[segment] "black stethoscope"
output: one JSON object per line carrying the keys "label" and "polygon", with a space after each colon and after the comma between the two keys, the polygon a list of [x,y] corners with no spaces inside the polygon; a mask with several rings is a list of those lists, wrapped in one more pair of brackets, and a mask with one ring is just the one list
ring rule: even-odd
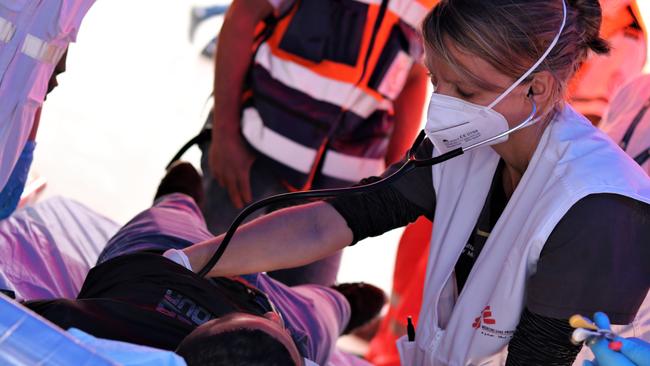
{"label": "black stethoscope", "polygon": [[464,148],[458,148],[435,157],[424,159],[416,159],[416,153],[426,137],[424,130],[421,131],[408,151],[403,165],[395,172],[387,177],[373,183],[357,187],[326,189],[286,193],[272,196],[253,203],[244,208],[234,220],[227,231],[217,250],[197,274],[203,277],[216,265],[223,255],[236,231],[241,224],[250,214],[263,207],[283,201],[299,199],[312,199],[371,192],[390,184],[418,167],[430,167],[441,163],[488,144],[526,127],[536,120],[537,106],[535,102],[531,97],[532,110],[528,117],[518,125],[504,132],[493,137]]}

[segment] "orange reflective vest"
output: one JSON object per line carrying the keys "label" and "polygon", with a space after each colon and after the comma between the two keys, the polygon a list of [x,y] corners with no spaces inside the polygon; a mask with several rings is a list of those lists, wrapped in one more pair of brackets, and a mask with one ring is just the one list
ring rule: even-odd
{"label": "orange reflective vest", "polygon": [[267,35],[256,47],[247,85],[249,90],[243,107],[241,124],[244,137],[256,150],[281,164],[286,170],[283,175],[293,187],[309,188],[315,178],[327,181],[329,185],[345,185],[382,172],[385,168],[384,159],[393,127],[393,102],[399,95],[404,86],[413,63],[422,55],[422,45],[416,29],[436,0],[349,0],[343,1],[297,0],[290,10],[264,30]]}

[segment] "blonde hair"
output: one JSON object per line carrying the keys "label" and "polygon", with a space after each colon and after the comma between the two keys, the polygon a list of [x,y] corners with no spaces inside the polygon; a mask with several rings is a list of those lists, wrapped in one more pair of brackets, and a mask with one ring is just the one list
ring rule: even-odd
{"label": "blonde hair", "polygon": [[[460,50],[476,56],[487,62],[502,73],[515,80],[522,76],[543,54],[556,36],[563,18],[563,0],[442,0],[425,18],[422,28],[425,43],[431,52],[440,57],[461,75],[480,84],[484,83],[481,78],[462,66],[449,51],[447,42],[451,42]],[[566,24],[556,45],[545,60],[525,81],[531,81],[536,72],[549,71],[555,79],[555,86],[551,96],[551,104],[556,105],[564,100],[568,82],[572,77],[591,51],[601,54],[609,52],[609,45],[599,35],[601,20],[601,10],[598,0],[566,0],[567,14]]]}

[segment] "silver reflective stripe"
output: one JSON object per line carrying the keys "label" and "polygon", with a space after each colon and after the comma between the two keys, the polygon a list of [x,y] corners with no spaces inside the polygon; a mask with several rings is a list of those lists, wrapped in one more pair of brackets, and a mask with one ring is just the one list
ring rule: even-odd
{"label": "silver reflective stripe", "polygon": [[421,23],[431,9],[415,0],[391,0],[388,5],[389,10],[400,17],[405,22],[415,29],[420,29]]}
{"label": "silver reflective stripe", "polygon": [[391,101],[384,98],[377,99],[352,83],[344,82],[323,76],[304,66],[289,60],[285,60],[273,54],[271,48],[267,43],[263,43],[258,49],[255,59],[258,65],[267,70],[274,79],[291,88],[308,95],[314,99],[330,103],[351,111],[365,119],[378,110],[391,110],[393,106]]}
{"label": "silver reflective stripe", "polygon": [[305,366],[319,366],[318,364],[306,358],[304,358]]}
{"label": "silver reflective stripe", "polygon": [[14,25],[9,21],[8,20],[1,17],[0,18],[0,42],[7,43],[12,39],[16,29]]}
{"label": "silver reflective stripe", "polygon": [[48,43],[41,39],[30,34],[28,34],[23,44],[21,51],[23,53],[30,57],[42,62],[53,64],[57,63],[65,51],[65,48],[59,47]]}
{"label": "silver reflective stripe", "polygon": [[[248,142],[259,151],[271,158],[284,164],[304,174],[308,174],[317,155],[317,150],[303,145],[280,134],[265,126],[261,117],[255,108],[247,108],[243,111],[242,120],[242,131]],[[322,173],[327,176],[352,182],[356,182],[364,178],[380,174],[384,171],[385,167],[384,159],[379,159],[351,156],[331,150],[326,153],[322,169]]]}

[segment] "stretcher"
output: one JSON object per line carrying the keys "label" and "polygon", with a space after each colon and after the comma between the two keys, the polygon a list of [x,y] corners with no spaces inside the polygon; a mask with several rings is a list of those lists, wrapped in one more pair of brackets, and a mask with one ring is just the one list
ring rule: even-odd
{"label": "stretcher", "polygon": [[[17,211],[13,216],[0,222],[0,288],[20,299],[45,299],[63,297],[74,298],[80,289],[87,272],[94,263],[103,245],[118,229],[119,225],[76,202],[57,197]],[[181,358],[169,352],[124,343],[98,339],[77,330],[65,332],[20,305],[8,297],[0,294],[0,364],[23,365],[47,364],[52,365],[130,365],[186,365]]]}

